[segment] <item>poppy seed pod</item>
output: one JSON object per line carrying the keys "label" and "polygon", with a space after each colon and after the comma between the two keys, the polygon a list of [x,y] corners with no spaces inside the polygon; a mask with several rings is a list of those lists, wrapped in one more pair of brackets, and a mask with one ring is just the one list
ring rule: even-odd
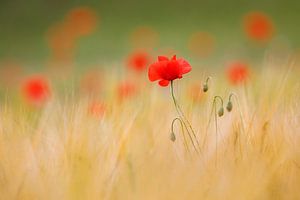
{"label": "poppy seed pod", "polygon": [[209,88],[208,87],[208,81],[212,78],[208,77],[207,77],[206,81],[203,85],[203,92],[207,92]]}
{"label": "poppy seed pod", "polygon": [[174,133],[175,132],[171,132],[170,137],[170,139],[173,143],[176,139],[176,137]]}
{"label": "poppy seed pod", "polygon": [[224,115],[224,109],[225,108],[221,107],[218,112],[218,116],[221,117]]}
{"label": "poppy seed pod", "polygon": [[208,84],[206,83],[204,84],[203,85],[203,92],[207,92],[208,90]]}
{"label": "poppy seed pod", "polygon": [[226,108],[228,112],[231,112],[233,107],[232,102],[230,100],[227,104]]}

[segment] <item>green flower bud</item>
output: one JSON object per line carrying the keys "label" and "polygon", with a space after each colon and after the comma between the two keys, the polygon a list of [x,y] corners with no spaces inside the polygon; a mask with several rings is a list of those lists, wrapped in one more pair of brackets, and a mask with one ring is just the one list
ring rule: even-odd
{"label": "green flower bud", "polygon": [[226,107],[227,111],[230,112],[232,111],[233,106],[231,101],[229,101]]}
{"label": "green flower bud", "polygon": [[208,90],[208,84],[206,83],[204,84],[203,85],[203,92],[207,92]]}
{"label": "green flower bud", "polygon": [[225,108],[221,107],[218,112],[218,116],[221,117],[224,115],[224,109]]}
{"label": "green flower bud", "polygon": [[170,137],[170,139],[173,143],[176,139],[176,137],[174,133],[175,132],[171,132]]}

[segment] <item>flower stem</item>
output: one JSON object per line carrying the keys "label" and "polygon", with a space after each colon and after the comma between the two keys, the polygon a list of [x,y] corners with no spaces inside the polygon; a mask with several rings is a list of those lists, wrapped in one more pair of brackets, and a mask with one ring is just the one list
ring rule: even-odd
{"label": "flower stem", "polygon": [[[192,144],[194,148],[197,153],[198,155],[199,153],[200,146],[197,138],[193,129],[191,125],[185,116],[178,103],[175,97],[174,92],[173,81],[171,81],[171,93],[172,97],[175,107],[180,119],[184,126],[188,134]],[[198,146],[198,149],[196,146],[194,140],[195,140]],[[192,137],[193,134],[193,139]]]}
{"label": "flower stem", "polygon": [[174,125],[177,120],[179,123],[180,123],[182,135],[184,140],[183,139],[183,143],[185,147],[188,152],[189,153],[190,153],[190,149],[189,149],[185,134],[184,135],[184,130],[183,123],[181,119],[177,117],[178,118],[173,119],[171,127],[172,134],[173,132],[175,135],[174,129]]}
{"label": "flower stem", "polygon": [[217,116],[216,103],[214,106],[215,110],[214,108],[215,112],[215,132],[216,130],[215,135],[216,138],[215,139],[215,145],[216,157],[215,164],[217,167],[218,153],[218,127]]}
{"label": "flower stem", "polygon": [[218,151],[218,127],[217,106],[217,99],[219,99],[221,104],[221,107],[223,107],[223,99],[219,96],[215,96],[213,100],[212,110],[211,111],[208,123],[206,129],[202,145],[202,148],[205,148],[205,144],[207,139],[208,129],[210,125],[212,118],[212,117],[214,113],[215,127],[215,147],[216,159],[215,164],[217,167]]}

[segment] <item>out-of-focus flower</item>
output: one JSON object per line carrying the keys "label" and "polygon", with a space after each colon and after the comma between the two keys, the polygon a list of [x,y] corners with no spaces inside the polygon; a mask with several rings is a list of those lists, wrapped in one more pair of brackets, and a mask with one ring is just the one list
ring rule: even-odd
{"label": "out-of-focus flower", "polygon": [[145,70],[150,63],[151,61],[151,57],[147,52],[143,51],[136,51],[129,55],[127,62],[128,67],[138,72],[141,72]]}
{"label": "out-of-focus flower", "polygon": [[104,115],[106,111],[106,107],[104,103],[102,102],[94,102],[90,103],[90,104],[88,108],[88,113],[92,116],[98,118],[104,117],[102,116]]}
{"label": "out-of-focus flower", "polygon": [[50,87],[48,82],[47,79],[42,76],[41,76],[35,75],[37,76],[32,76],[27,78],[24,82],[22,86],[22,90],[25,100],[29,103],[36,106],[40,106],[42,105],[49,99],[50,95]]}
{"label": "out-of-focus flower", "polygon": [[90,34],[95,30],[97,23],[97,16],[94,10],[88,7],[79,7],[71,10],[67,15],[65,21],[67,27],[77,36],[85,36]]}
{"label": "out-of-focus flower", "polygon": [[0,87],[4,86],[9,87],[14,87],[20,83],[18,82],[22,79],[21,78],[23,71],[22,66],[18,63],[13,60],[4,60],[0,62]]}
{"label": "out-of-focus flower", "polygon": [[148,26],[139,26],[141,27],[137,27],[132,33],[130,37],[130,40],[134,48],[143,49],[152,49],[156,46],[157,46],[159,39],[159,34],[152,28]]}
{"label": "out-of-focus flower", "polygon": [[51,27],[50,28],[47,34],[47,40],[51,51],[51,55],[50,62],[49,66],[51,70],[55,70],[57,73],[61,73],[70,72],[70,69],[73,65],[74,56],[78,40],[82,37],[90,34],[96,29],[97,21],[97,17],[95,11],[88,7],[77,7],[68,12],[65,19]]}
{"label": "out-of-focus flower", "polygon": [[191,71],[192,68],[189,63],[185,60],[181,58],[179,59],[176,58],[176,54],[169,60],[167,57],[163,56],[158,56],[158,62],[151,64],[149,68],[148,75],[150,81],[155,81],[159,80],[159,85],[164,87],[168,86],[170,81],[172,81],[176,79],[181,79],[183,75]]}
{"label": "out-of-focus flower", "polygon": [[244,18],[244,29],[248,37],[253,40],[260,42],[264,42],[269,41],[272,37],[274,33],[274,26],[272,21],[270,17],[269,17],[265,14],[261,12],[253,12],[246,14],[246,16]]}
{"label": "out-of-focus flower", "polygon": [[64,23],[58,23],[51,27],[50,28],[47,34],[48,43],[54,57],[59,60],[69,59],[72,56],[73,50],[76,44],[75,38],[72,32],[66,27]]}
{"label": "out-of-focus flower", "polygon": [[198,56],[202,58],[207,57],[213,53],[215,46],[215,40],[213,36],[210,33],[206,32],[196,32],[198,33],[194,33],[190,38],[188,42],[188,49],[190,50],[193,55]]}
{"label": "out-of-focus flower", "polygon": [[91,95],[97,96],[99,94],[102,87],[103,81],[103,73],[100,71],[96,69],[93,69],[84,74],[80,82],[80,88],[82,92],[86,94]]}
{"label": "out-of-focus flower", "polygon": [[248,64],[240,61],[236,61],[229,64],[227,70],[227,75],[230,82],[235,85],[242,83],[245,83],[248,79],[250,75],[250,72]]}
{"label": "out-of-focus flower", "polygon": [[59,23],[50,28],[47,34],[47,39],[51,54],[51,56],[48,64],[49,72],[57,77],[61,78],[65,78],[69,74],[70,74],[73,63],[75,51],[75,49],[77,41],[75,37],[72,32],[73,31],[68,30],[64,23]]}
{"label": "out-of-focus flower", "polygon": [[136,85],[132,82],[128,81],[124,81],[122,82],[118,85],[117,90],[118,99],[121,101],[125,99],[133,96],[137,93],[137,89]]}

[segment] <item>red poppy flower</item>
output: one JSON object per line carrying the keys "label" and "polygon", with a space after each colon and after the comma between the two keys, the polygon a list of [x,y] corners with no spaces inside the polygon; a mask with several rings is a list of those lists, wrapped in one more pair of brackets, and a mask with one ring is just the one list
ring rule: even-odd
{"label": "red poppy flower", "polygon": [[248,79],[250,74],[249,70],[249,66],[245,63],[237,61],[237,62],[232,63],[229,65],[227,73],[229,81],[233,84],[245,83],[244,82]]}
{"label": "red poppy flower", "polygon": [[144,71],[147,67],[147,66],[150,62],[151,59],[149,54],[147,52],[137,51],[139,52],[135,52],[130,55],[129,54],[128,63],[128,67],[133,69],[138,72],[140,72]]}
{"label": "red poppy flower", "polygon": [[38,76],[34,76],[36,77],[31,77],[27,79],[24,83],[23,88],[23,94],[25,98],[29,103],[39,106],[43,104],[47,101],[50,96],[50,89],[49,85],[47,81],[44,77]]}
{"label": "red poppy flower", "polygon": [[168,86],[170,81],[172,81],[176,79],[181,79],[183,75],[191,71],[191,69],[192,69],[190,65],[186,60],[182,59],[177,59],[175,54],[170,61],[167,57],[163,56],[158,56],[158,62],[151,64],[149,68],[148,75],[150,81],[155,81],[159,80],[159,85],[164,87]]}
{"label": "red poppy flower", "polygon": [[273,23],[269,17],[263,13],[259,12],[254,12],[247,14],[244,19],[244,27],[245,31],[249,38],[250,38],[257,41],[263,42],[271,39],[273,35],[274,29]]}

